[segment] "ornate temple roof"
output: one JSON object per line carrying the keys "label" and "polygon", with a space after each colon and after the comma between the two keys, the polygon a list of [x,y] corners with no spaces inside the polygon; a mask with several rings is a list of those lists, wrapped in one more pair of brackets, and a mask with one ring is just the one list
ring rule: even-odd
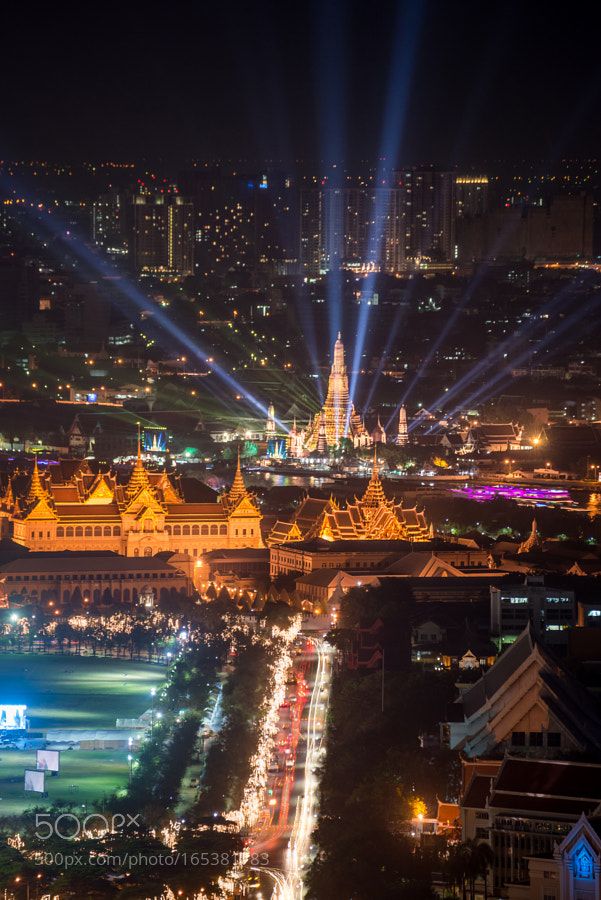
{"label": "ornate temple roof", "polygon": [[342,508],[334,498],[325,499],[306,496],[290,523],[278,521],[269,535],[268,542],[270,546],[297,540],[309,540],[313,538],[322,538],[329,541],[364,540],[392,540],[429,541],[431,537],[425,514],[414,507],[405,509],[402,504],[387,498],[379,474],[375,449],[371,479],[362,497],[349,502]]}
{"label": "ornate temple roof", "polygon": [[141,450],[141,441],[139,433],[138,436],[137,458],[131,473],[125,492],[128,498],[134,498],[139,492],[145,488],[150,488],[150,481],[142,459]]}
{"label": "ornate temple roof", "polygon": [[377,458],[377,450],[374,446],[373,459],[372,474],[366,490],[360,502],[364,506],[373,508],[377,508],[387,503],[387,501],[379,474]]}

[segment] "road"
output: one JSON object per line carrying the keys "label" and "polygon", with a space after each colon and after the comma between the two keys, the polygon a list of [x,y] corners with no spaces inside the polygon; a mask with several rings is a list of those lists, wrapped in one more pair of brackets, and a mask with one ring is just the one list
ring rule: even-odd
{"label": "road", "polygon": [[317,818],[319,780],[317,770],[325,751],[325,731],[334,651],[318,636],[303,636],[302,652],[295,657],[294,669],[296,684],[290,684],[286,703],[281,710],[278,759],[279,772],[274,764],[267,792],[265,809],[261,822],[253,835],[252,856],[261,859],[261,865],[255,870],[259,874],[260,888],[250,896],[271,896],[272,900],[302,900],[304,892],[303,877],[305,868],[311,857],[311,837]]}

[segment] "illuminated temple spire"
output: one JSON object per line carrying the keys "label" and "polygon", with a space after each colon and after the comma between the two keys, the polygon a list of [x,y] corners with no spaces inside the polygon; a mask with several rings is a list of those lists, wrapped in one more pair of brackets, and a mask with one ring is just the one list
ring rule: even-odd
{"label": "illuminated temple spire", "polygon": [[409,442],[408,428],[406,408],[403,403],[400,408],[399,413],[399,417],[398,432],[396,442],[398,446],[406,446]]}
{"label": "illuminated temple spire", "polygon": [[363,505],[367,507],[378,508],[387,502],[383,487],[379,475],[377,457],[377,449],[374,445],[372,475],[366,490],[362,498]]}
{"label": "illuminated temple spire", "polygon": [[6,490],[3,499],[4,506],[9,509],[11,509],[14,507],[15,501],[12,483],[12,479],[9,474]]}
{"label": "illuminated temple spire", "polygon": [[47,493],[41,481],[38,465],[37,455],[34,460],[34,467],[27,497],[27,501],[30,505],[40,499],[47,499]]}
{"label": "illuminated temple spire", "polygon": [[310,452],[318,448],[322,414],[327,447],[338,447],[343,438],[357,439],[366,432],[358,416],[350,399],[348,377],[345,361],[345,352],[340,331],[338,333],[333,352],[333,360],[328,381],[328,388],[326,398],[321,411],[315,417],[307,438],[307,448]]}
{"label": "illuminated temple spire", "polygon": [[238,448],[237,462],[235,474],[231,487],[227,494],[227,500],[230,507],[235,507],[244,498],[248,497],[248,492],[245,485],[241,469],[240,453],[240,449]]}
{"label": "illuminated temple spire", "polygon": [[268,414],[266,424],[265,436],[267,440],[274,438],[276,434],[276,430],[275,411],[274,405],[271,401],[268,408]]}
{"label": "illuminated temple spire", "polygon": [[131,498],[137,495],[143,488],[150,488],[150,483],[147,472],[142,461],[140,424],[138,422],[137,458],[131,473],[126,489],[127,496]]}
{"label": "illuminated temple spire", "polygon": [[527,553],[542,547],[542,539],[539,532],[536,518],[533,518],[531,525],[531,530],[527,538],[519,545],[518,554]]}

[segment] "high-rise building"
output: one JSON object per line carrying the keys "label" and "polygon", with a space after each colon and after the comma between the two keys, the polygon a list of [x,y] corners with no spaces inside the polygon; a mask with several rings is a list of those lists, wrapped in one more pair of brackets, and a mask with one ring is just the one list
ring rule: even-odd
{"label": "high-rise building", "polygon": [[457,235],[458,257],[463,262],[498,259],[533,261],[537,259],[564,260],[589,259],[593,256],[593,199],[590,194],[582,193],[576,196],[558,195],[546,205],[516,206],[492,210],[481,215],[467,216],[457,220]]}
{"label": "high-rise building", "polygon": [[190,198],[194,208],[198,263],[201,271],[222,273],[230,269],[260,271],[266,266],[293,265],[297,262],[299,243],[299,223],[298,190],[293,179],[281,172],[266,172],[246,174],[239,172],[224,172],[219,169],[198,166],[182,173],[178,182],[184,195]]}
{"label": "high-rise building", "polygon": [[482,215],[488,211],[489,189],[489,178],[484,175],[457,175],[454,182],[455,202],[455,219]]}
{"label": "high-rise building", "polygon": [[301,190],[300,199],[300,244],[299,257],[302,274],[309,278],[317,278],[324,271],[322,258],[324,242],[323,191],[318,188],[310,188]]}
{"label": "high-rise building", "polygon": [[405,259],[403,191],[397,187],[373,187],[315,188],[301,192],[301,266],[304,274],[314,277],[343,266],[362,268],[371,267],[392,273],[401,272]]}
{"label": "high-rise building", "polygon": [[16,259],[8,252],[0,257],[0,330],[20,329],[24,320],[28,319],[39,308],[40,286],[40,277],[38,273],[38,267],[33,260],[29,261]]}
{"label": "high-rise building", "polygon": [[139,274],[180,278],[194,273],[194,216],[193,205],[180,195],[159,195],[152,196],[136,195],[133,201],[133,229],[132,246],[134,267]]}
{"label": "high-rise building", "polygon": [[398,187],[391,188],[381,188],[377,190],[385,193],[386,202],[381,207],[382,223],[381,227],[382,239],[382,269],[389,274],[396,274],[402,271],[406,262],[405,241],[404,234],[405,230],[404,217],[404,191]]}
{"label": "high-rise building", "polygon": [[108,254],[116,257],[126,255],[128,251],[126,197],[117,191],[113,190],[97,198],[92,207],[92,235],[94,242],[105,250]]}
{"label": "high-rise building", "polygon": [[454,176],[452,172],[441,170],[433,167],[411,169],[399,174],[404,190],[404,209],[406,244],[406,256],[412,258],[426,258],[436,261],[450,261],[454,256]]}

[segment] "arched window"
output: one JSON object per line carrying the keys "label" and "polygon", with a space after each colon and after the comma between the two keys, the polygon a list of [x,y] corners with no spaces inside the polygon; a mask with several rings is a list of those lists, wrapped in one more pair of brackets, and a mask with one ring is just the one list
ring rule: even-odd
{"label": "arched window", "polygon": [[134,555],[135,557],[139,556],[139,550],[140,549],[136,548],[134,550]]}
{"label": "arched window", "polygon": [[83,529],[81,526],[77,526],[75,529],[75,537],[82,537],[83,535]]}
{"label": "arched window", "polygon": [[153,556],[152,555],[152,548],[150,547],[146,547],[144,550],[144,556],[149,557]]}
{"label": "arched window", "polygon": [[102,530],[101,526],[95,526],[94,529],[94,536],[97,537],[98,537],[102,536]]}
{"label": "arched window", "polygon": [[165,528],[166,533],[170,535],[171,535],[172,531],[171,527],[170,525],[166,525]]}
{"label": "arched window", "polygon": [[192,526],[192,535],[199,535],[199,526],[196,524]]}
{"label": "arched window", "polygon": [[91,526],[86,526],[85,529],[85,536],[87,537],[91,537],[93,533],[92,528]]}
{"label": "arched window", "polygon": [[219,527],[219,531],[220,535],[227,535],[227,527],[226,525],[222,525]]}
{"label": "arched window", "polygon": [[113,535],[116,536],[120,536],[121,534],[121,527],[119,526],[114,526],[113,531]]}
{"label": "arched window", "polygon": [[177,525],[175,525],[173,530],[173,534],[176,535],[181,535],[181,526]]}
{"label": "arched window", "polygon": [[214,524],[215,525],[211,525],[210,530],[211,535],[217,535],[218,533],[218,526]]}
{"label": "arched window", "polygon": [[109,526],[104,526],[103,533],[105,537],[108,536],[110,537],[111,535],[111,527]]}
{"label": "arched window", "polygon": [[203,524],[201,528],[201,534],[203,535],[207,535],[209,534],[209,530],[208,525],[204,524]]}
{"label": "arched window", "polygon": [[73,537],[74,535],[74,531],[73,527],[69,526],[66,529],[66,537]]}
{"label": "arched window", "polygon": [[62,526],[58,526],[57,529],[57,533],[56,531],[57,538],[61,538],[64,537],[64,529]]}
{"label": "arched window", "polygon": [[183,526],[183,530],[182,532],[184,536],[189,536],[190,534],[190,527],[189,525],[185,525]]}

